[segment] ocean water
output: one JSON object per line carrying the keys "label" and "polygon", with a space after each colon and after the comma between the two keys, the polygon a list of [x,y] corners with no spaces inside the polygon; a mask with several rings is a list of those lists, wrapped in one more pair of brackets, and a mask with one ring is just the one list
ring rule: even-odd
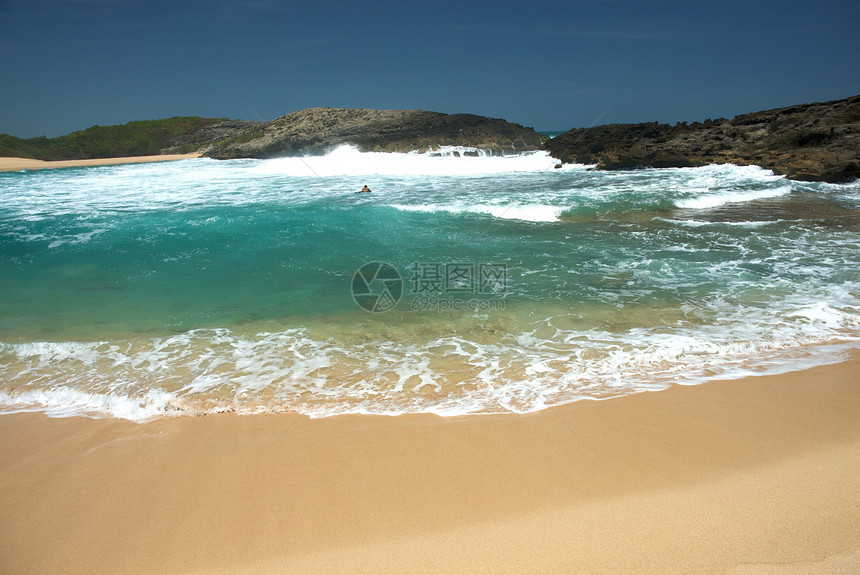
{"label": "ocean water", "polygon": [[[605,399],[669,386],[781,371],[840,360],[860,342],[860,184],[795,183],[756,167],[712,166],[702,168],[601,172],[576,165],[555,169],[556,161],[542,153],[490,158],[466,149],[444,149],[432,154],[374,154],[343,147],[324,157],[231,161],[197,160],[0,174],[0,413],[35,409],[54,415],[108,416],[136,420],[227,411],[246,413],[295,411],[319,417],[345,413],[395,414],[425,412],[447,415],[533,411],[581,399]],[[366,183],[374,192],[355,194]]]}

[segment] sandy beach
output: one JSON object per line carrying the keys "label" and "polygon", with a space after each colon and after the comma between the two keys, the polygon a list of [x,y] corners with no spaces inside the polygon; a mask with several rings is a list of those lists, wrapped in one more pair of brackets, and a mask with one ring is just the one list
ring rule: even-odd
{"label": "sandy beach", "polygon": [[860,573],[860,357],[848,362],[788,374],[710,383],[604,401],[584,401],[527,415],[440,418],[433,416],[345,416],[314,420],[293,414],[249,416],[222,415],[165,419],[143,424],[107,419],[51,419],[39,414],[0,415],[0,570],[7,573],[718,573]]}
{"label": "sandy beach", "polygon": [[25,158],[7,157],[0,157],[0,172],[74,167],[96,166],[171,161],[201,157],[199,153],[190,154],[170,154],[128,157],[104,158],[81,160],[53,161],[45,161]]}

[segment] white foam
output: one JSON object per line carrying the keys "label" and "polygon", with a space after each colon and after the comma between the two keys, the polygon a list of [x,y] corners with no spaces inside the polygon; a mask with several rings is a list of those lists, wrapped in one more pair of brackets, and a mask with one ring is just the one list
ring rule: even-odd
{"label": "white foam", "polygon": [[757,228],[784,222],[782,219],[768,220],[742,221],[708,221],[691,219],[687,220],[660,218],[653,219],[676,225],[694,228],[710,226],[731,226],[747,228]]}
{"label": "white foam", "polygon": [[[143,421],[159,416],[234,411],[242,413],[298,411],[316,418],[346,413],[395,414],[425,412],[449,415],[534,411],[583,398],[600,399],[665,388],[672,383],[696,384],[712,379],[767,373],[790,366],[797,369],[831,361],[849,348],[860,346],[860,302],[851,290],[835,289],[826,294],[801,294],[776,309],[740,306],[714,299],[706,313],[720,316],[715,323],[677,322],[669,332],[664,326],[631,328],[617,332],[598,329],[562,329],[555,316],[536,321],[531,329],[483,341],[449,333],[424,341],[399,340],[388,335],[359,339],[312,338],[304,329],[244,334],[225,329],[191,331],[170,337],[122,342],[42,342],[0,345],[0,404],[4,411],[39,410],[56,416],[73,415],[107,416]],[[829,298],[809,304],[797,302],[823,296]]]}
{"label": "white foam", "polygon": [[486,204],[472,205],[446,204],[441,205],[435,204],[426,204],[412,205],[394,204],[390,207],[403,211],[407,211],[427,213],[436,213],[445,212],[454,214],[469,213],[490,215],[496,218],[537,222],[557,222],[559,217],[565,208],[550,205],[532,204],[490,205]]}
{"label": "white foam", "polygon": [[67,235],[56,238],[48,245],[48,249],[54,249],[64,245],[73,245],[85,243],[89,241],[95,236],[106,231],[106,228],[99,228],[76,234]]}
{"label": "white foam", "polygon": [[475,149],[449,147],[424,153],[397,153],[361,152],[353,146],[343,145],[324,156],[291,157],[265,160],[251,170],[259,174],[303,177],[362,176],[377,175],[396,176],[437,175],[482,175],[553,170],[557,162],[546,152],[540,151],[507,156],[492,156]]}
{"label": "white foam", "polygon": [[708,209],[717,207],[731,203],[738,203],[783,196],[791,193],[791,186],[779,186],[781,187],[756,190],[738,190],[732,191],[718,190],[693,197],[689,197],[676,200],[675,204],[678,208],[691,209]]}
{"label": "white foam", "polygon": [[17,393],[0,390],[0,405],[8,413],[39,411],[52,417],[93,416],[107,416],[139,422],[144,422],[161,416],[181,413],[174,404],[178,403],[175,395],[162,390],[152,389],[136,398],[122,395],[83,391],[67,386],[58,386],[51,389],[33,389]]}
{"label": "white foam", "polygon": [[845,327],[846,323],[856,323],[858,319],[845,314],[844,311],[835,308],[825,302],[817,302],[787,313],[791,317],[804,318],[813,323],[817,323],[832,329],[839,329]]}
{"label": "white foam", "polygon": [[397,179],[400,188],[418,185],[448,194],[463,193],[463,188],[452,187],[447,177],[484,177],[526,173],[567,174],[581,170],[581,166],[565,166],[561,171],[554,168],[557,161],[543,151],[507,156],[465,156],[467,149],[450,149],[429,153],[363,153],[350,146],[343,146],[324,156],[262,160],[225,160],[195,159],[172,162],[99,167],[24,174],[4,184],[3,207],[20,220],[33,222],[71,215],[84,227],[94,226],[71,235],[65,234],[52,238],[52,247],[87,242],[103,230],[97,220],[105,215],[147,212],[188,210],[204,207],[274,202],[284,205],[300,205],[343,196],[345,191],[357,191],[356,180],[372,175],[387,182]]}

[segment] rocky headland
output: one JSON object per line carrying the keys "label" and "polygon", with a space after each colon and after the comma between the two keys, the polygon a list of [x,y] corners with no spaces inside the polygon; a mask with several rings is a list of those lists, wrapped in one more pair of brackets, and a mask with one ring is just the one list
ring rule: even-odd
{"label": "rocky headland", "polygon": [[312,108],[285,115],[268,122],[228,121],[207,126],[196,132],[179,137],[166,152],[195,148],[208,157],[219,159],[258,158],[324,154],[340,145],[350,144],[362,151],[395,152],[428,151],[443,146],[459,146],[476,148],[494,155],[538,150],[547,138],[531,129],[502,120],[467,114],[452,114],[415,110],[392,110]]}
{"label": "rocky headland", "polygon": [[619,124],[573,129],[546,142],[544,148],[554,157],[566,163],[595,164],[598,169],[630,169],[642,167],[692,167],[718,163],[760,166],[796,180],[843,182],[860,178],[860,95],[840,100],[800,105],[740,115],[730,120],[722,119],[672,125],[655,123]]}
{"label": "rocky headland", "polygon": [[445,146],[460,146],[500,155],[543,149],[562,162],[591,164],[606,170],[648,167],[694,167],[717,163],[760,166],[793,179],[842,182],[860,178],[860,95],[840,100],[792,106],[702,122],[670,124],[651,123],[606,125],[571,130],[551,139],[517,123],[470,114],[452,114],[415,110],[393,110],[312,108],[290,113],[268,122],[184,117],[132,122],[116,126],[97,126],[61,137],[22,139],[0,133],[0,156],[52,161],[144,156],[162,154],[198,154],[217,159],[262,158],[324,154],[341,145],[350,144],[362,151],[397,152],[426,152]]}

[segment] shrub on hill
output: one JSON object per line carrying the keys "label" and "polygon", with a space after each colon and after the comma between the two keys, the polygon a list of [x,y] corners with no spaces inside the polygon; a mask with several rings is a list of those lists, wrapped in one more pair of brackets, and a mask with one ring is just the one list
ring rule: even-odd
{"label": "shrub on hill", "polygon": [[123,125],[107,126],[94,126],[85,130],[53,138],[40,137],[27,139],[18,138],[0,133],[0,156],[24,157],[50,161],[152,155],[160,154],[163,149],[169,147],[172,141],[179,136],[197,131],[207,126],[223,120],[195,117],[174,117],[165,119],[146,121],[134,121]]}

